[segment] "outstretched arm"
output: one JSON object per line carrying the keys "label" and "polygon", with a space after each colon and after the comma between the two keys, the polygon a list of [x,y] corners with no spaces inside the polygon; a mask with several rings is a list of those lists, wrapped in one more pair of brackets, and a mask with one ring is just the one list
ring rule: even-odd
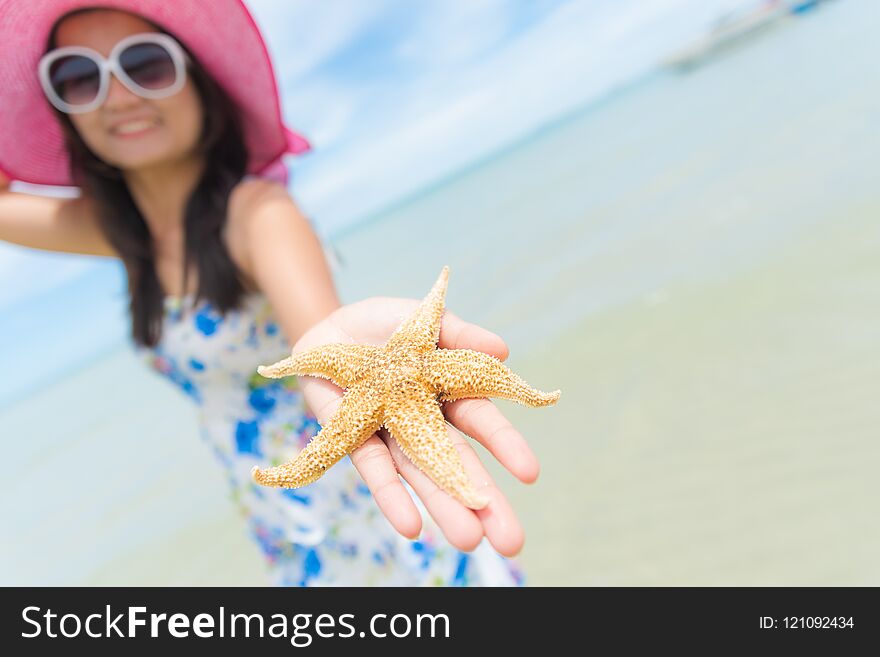
{"label": "outstretched arm", "polygon": [[284,185],[273,181],[259,179],[244,181],[236,188],[230,201],[229,231],[231,239],[243,241],[243,269],[269,299],[283,332],[292,346],[307,329],[326,317],[340,306],[332,275],[321,244],[308,219],[297,206]]}
{"label": "outstretched arm", "polygon": [[[375,297],[340,308],[329,267],[317,236],[282,185],[265,181],[247,181],[248,188],[236,200],[236,211],[230,213],[231,229],[246,242],[246,271],[268,297],[295,354],[329,343],[372,345],[382,344],[390,338],[402,318],[412,313],[420,302],[414,299]],[[528,484],[538,477],[538,462],[522,436],[493,403],[485,399],[465,399],[444,404],[449,439],[458,451],[470,481],[479,482],[480,494],[490,499],[489,507],[473,511],[442,491],[404,455],[396,441],[382,428],[351,453],[351,459],[371,491],[380,509],[400,534],[416,539],[422,528],[421,514],[402,481],[408,482],[452,545],[461,550],[473,550],[485,536],[500,553],[511,557],[521,550],[524,540],[523,529],[506,498],[493,481],[464,434],[476,439],[519,479]],[[478,326],[465,322],[447,310],[443,315],[438,347],[450,349],[466,348],[484,352],[504,361],[508,349],[500,337]],[[300,380],[304,398],[322,426],[327,424],[341,404],[344,390],[326,379],[303,376]]]}

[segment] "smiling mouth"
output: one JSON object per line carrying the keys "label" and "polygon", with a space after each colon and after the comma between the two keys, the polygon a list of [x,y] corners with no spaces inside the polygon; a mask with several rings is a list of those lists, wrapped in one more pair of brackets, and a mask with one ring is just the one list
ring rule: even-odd
{"label": "smiling mouth", "polygon": [[139,136],[148,132],[159,125],[159,119],[151,120],[138,120],[125,123],[115,128],[110,131],[113,136],[126,138]]}

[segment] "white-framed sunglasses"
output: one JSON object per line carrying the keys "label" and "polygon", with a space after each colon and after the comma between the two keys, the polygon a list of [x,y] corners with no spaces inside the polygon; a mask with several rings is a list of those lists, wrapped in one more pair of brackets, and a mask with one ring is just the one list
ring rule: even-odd
{"label": "white-framed sunglasses", "polygon": [[157,99],[170,96],[181,90],[186,81],[186,64],[189,58],[178,42],[166,34],[151,32],[130,35],[120,40],[113,48],[108,58],[89,48],[80,46],[61,47],[46,53],[40,60],[38,69],[41,86],[48,100],[60,111],[71,114],[91,111],[99,107],[106,99],[109,89],[111,71],[133,93],[148,99]]}

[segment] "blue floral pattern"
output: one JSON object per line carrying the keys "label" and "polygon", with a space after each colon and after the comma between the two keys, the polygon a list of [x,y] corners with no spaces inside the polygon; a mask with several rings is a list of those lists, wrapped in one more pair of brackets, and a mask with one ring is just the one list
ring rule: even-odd
{"label": "blue floral pattern", "polygon": [[250,473],[253,466],[277,465],[295,456],[321,428],[304,403],[297,377],[266,379],[255,373],[258,365],[272,363],[289,355],[290,348],[267,299],[261,294],[247,295],[243,308],[222,315],[208,302],[192,305],[192,297],[166,297],[162,340],[155,348],[137,348],[148,365],[183,391],[197,405],[201,437],[226,472],[231,498],[245,521],[247,530],[262,552],[272,584],[287,586],[343,585],[523,585],[523,575],[516,561],[499,556],[485,540],[473,553],[463,553],[450,546],[416,497],[416,503],[423,517],[423,533],[415,542],[399,535],[387,521],[347,456],[315,483],[300,489],[265,488],[253,483]]}

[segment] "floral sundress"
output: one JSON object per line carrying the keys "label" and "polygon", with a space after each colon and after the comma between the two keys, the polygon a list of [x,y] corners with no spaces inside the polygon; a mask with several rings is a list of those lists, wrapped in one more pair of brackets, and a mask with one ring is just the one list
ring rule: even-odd
{"label": "floral sundress", "polygon": [[147,365],[174,383],[197,405],[200,435],[226,473],[230,494],[246,523],[248,534],[262,549],[271,583],[278,586],[351,585],[461,585],[517,586],[525,583],[517,561],[500,556],[485,539],[472,553],[461,552],[448,543],[417,497],[416,502],[423,519],[423,532],[417,541],[400,536],[385,518],[348,457],[337,463],[318,481],[299,489],[268,488],[255,484],[250,476],[253,465],[264,467],[284,462],[295,456],[321,428],[304,401],[297,377],[266,379],[256,373],[257,365],[273,363],[290,354],[290,345],[280,329],[268,300],[262,293],[247,294],[243,308],[222,315],[206,300],[191,308],[192,297],[166,297],[162,338],[156,348],[135,347]]}

